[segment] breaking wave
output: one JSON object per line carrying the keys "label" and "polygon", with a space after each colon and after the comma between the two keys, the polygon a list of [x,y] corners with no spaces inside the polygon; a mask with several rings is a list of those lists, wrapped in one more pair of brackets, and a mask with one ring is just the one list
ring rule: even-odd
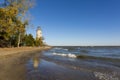
{"label": "breaking wave", "polygon": [[120,61],[120,59],[111,58],[107,57],[100,57],[87,55],[81,55],[83,54],[79,55],[69,53],[65,54],[67,53],[57,53],[55,52],[51,54],[56,55],[66,57],[72,58],[83,59],[93,59],[100,60],[113,61],[118,61],[116,62]]}
{"label": "breaking wave", "polygon": [[74,54],[68,53],[70,54],[58,53],[53,53],[53,55],[65,56],[66,57],[75,58],[78,57]]}

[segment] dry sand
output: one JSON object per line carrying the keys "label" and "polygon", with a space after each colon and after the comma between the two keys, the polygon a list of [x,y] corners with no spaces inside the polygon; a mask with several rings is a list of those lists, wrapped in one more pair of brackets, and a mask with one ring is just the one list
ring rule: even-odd
{"label": "dry sand", "polygon": [[52,47],[21,47],[19,48],[0,48],[0,80],[26,80],[26,74],[27,76],[26,71],[26,65],[25,65],[30,58],[38,53],[42,52],[41,51],[50,49]]}
{"label": "dry sand", "polygon": [[17,54],[20,53],[18,54],[23,53],[28,53],[38,51],[47,50],[51,48],[52,47],[21,47],[17,48],[0,48],[0,57],[5,56],[16,54]]}

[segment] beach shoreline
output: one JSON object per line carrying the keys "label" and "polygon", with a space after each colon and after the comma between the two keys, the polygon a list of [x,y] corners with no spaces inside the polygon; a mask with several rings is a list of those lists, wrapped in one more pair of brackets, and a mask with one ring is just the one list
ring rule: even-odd
{"label": "beach shoreline", "polygon": [[24,54],[30,53],[39,52],[44,50],[48,50],[52,48],[53,47],[18,47],[20,48],[14,47],[16,48],[0,48],[0,58],[3,57],[11,56],[12,55],[26,53]]}
{"label": "beach shoreline", "polygon": [[[56,79],[65,80],[81,80],[79,79],[86,80],[104,80],[102,79],[111,80],[119,80],[120,78],[119,76],[120,74],[119,62],[112,62],[93,59],[85,60],[87,59],[80,59],[63,56],[58,55],[54,55],[53,52],[55,52],[57,53],[58,51],[62,53],[62,52],[66,53],[68,50],[69,49],[72,54],[72,52],[71,50],[75,50],[77,48],[75,47],[71,47],[71,49],[69,47],[67,48],[59,48],[59,47],[51,49],[53,47],[49,47],[45,48],[46,47],[40,48],[30,47],[27,47],[23,48],[15,48],[11,49],[9,48],[5,48],[1,50],[0,51],[3,52],[3,51],[7,53],[8,52],[10,52],[11,55],[7,56],[9,54],[6,54],[6,56],[2,55],[5,57],[0,57],[0,80],[40,80],[58,80]],[[19,53],[17,54],[16,52],[13,56],[12,50],[14,53],[15,51]],[[84,48],[84,50],[88,50],[88,48]],[[94,48],[96,52],[98,48]],[[91,47],[90,51],[93,50]],[[99,48],[101,49],[99,50],[105,50],[103,49]],[[90,53],[88,54],[93,54],[94,53]],[[102,51],[101,55],[103,53]],[[109,50],[111,49],[106,49]],[[81,49],[83,50],[83,48]],[[20,49],[20,53],[19,51]],[[77,51],[79,52],[81,51]],[[89,53],[85,53],[87,54]]]}

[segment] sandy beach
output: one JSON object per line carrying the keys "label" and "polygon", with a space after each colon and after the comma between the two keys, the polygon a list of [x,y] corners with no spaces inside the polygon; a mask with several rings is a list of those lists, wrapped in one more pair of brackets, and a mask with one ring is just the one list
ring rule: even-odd
{"label": "sandy beach", "polygon": [[[78,80],[79,78],[79,77],[83,80],[88,80],[90,78],[91,80],[95,80],[93,75],[91,75],[91,73],[80,71],[72,69],[70,69],[61,65],[59,65],[46,59],[44,55],[44,51],[42,50],[47,50],[51,48],[49,47],[45,48],[12,48],[14,49],[7,48],[1,49],[2,54],[5,54],[0,56],[5,56],[0,58],[0,80],[59,80],[57,79],[62,80],[75,80],[73,79]],[[45,52],[46,54],[46,51]],[[92,77],[89,77],[90,76]]]}
{"label": "sandy beach", "polygon": [[[105,61],[97,59],[90,59],[92,58],[84,59],[80,59],[72,57],[62,55],[55,55],[59,53],[56,52],[62,53],[62,52],[67,54],[66,52],[70,51],[72,54],[72,51],[79,47],[58,47],[50,49],[50,47],[35,48],[31,47],[25,47],[23,48],[1,48],[0,51],[0,56],[1,54],[0,61],[0,80],[118,80],[120,79],[119,75],[120,73],[119,62],[115,61],[113,62],[109,61]],[[95,51],[97,51],[96,49],[101,49],[102,52],[103,48],[102,49],[97,47],[98,48],[92,48],[89,50],[95,49]],[[111,48],[107,48],[105,49],[109,51]],[[88,52],[92,55],[94,53],[90,53],[90,51]],[[80,50],[80,51],[78,50],[79,53],[81,51],[81,47]],[[88,50],[88,48],[84,48],[86,50]],[[84,54],[88,54],[88,53],[84,53]],[[113,48],[114,49],[116,50],[116,48]],[[82,50],[83,51],[83,47]],[[49,49],[51,50],[48,50]],[[112,77],[109,77],[110,76]]]}
{"label": "sandy beach", "polygon": [[28,60],[33,56],[39,53],[41,53],[41,51],[49,50],[51,47],[22,47],[18,48],[0,48],[0,72],[1,70],[0,75],[0,80],[26,80],[26,67],[25,65]]}
{"label": "sandy beach", "polygon": [[22,47],[16,48],[18,47],[14,48],[0,48],[0,57],[13,55],[14,54],[27,53],[35,52],[39,51],[46,50],[50,49],[52,47]]}

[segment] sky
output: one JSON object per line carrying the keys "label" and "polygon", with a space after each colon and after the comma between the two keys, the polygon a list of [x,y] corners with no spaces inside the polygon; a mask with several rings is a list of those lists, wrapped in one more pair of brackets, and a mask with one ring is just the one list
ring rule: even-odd
{"label": "sky", "polygon": [[36,0],[35,6],[32,9],[31,8],[29,12],[32,17],[30,21],[30,22],[32,26],[33,24],[34,28],[29,28],[27,29],[27,33],[29,33],[33,34],[34,38],[36,35],[36,28],[39,26],[41,26],[42,32],[45,39],[44,41],[48,44],[54,46],[107,46],[120,45],[120,0]]}

